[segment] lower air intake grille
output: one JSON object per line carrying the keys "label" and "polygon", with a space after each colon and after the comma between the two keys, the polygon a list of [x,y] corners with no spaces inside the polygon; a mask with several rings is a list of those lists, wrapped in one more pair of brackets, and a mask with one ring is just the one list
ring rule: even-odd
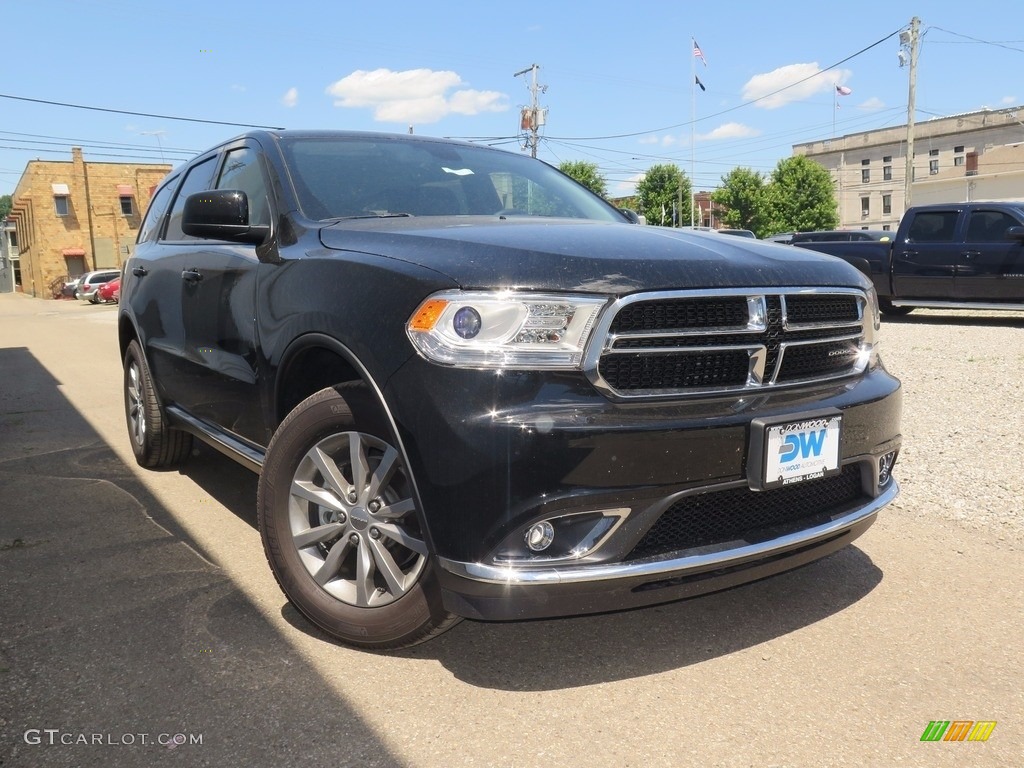
{"label": "lower air intake grille", "polygon": [[757,493],[744,486],[685,497],[666,510],[625,560],[635,560],[739,540],[758,541],[770,538],[767,529],[804,522],[806,527],[812,527],[864,497],[859,464],[845,466],[839,475]]}

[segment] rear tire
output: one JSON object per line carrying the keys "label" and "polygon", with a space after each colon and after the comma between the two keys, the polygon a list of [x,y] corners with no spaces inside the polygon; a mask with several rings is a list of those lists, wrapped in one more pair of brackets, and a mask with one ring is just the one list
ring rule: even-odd
{"label": "rear tire", "polygon": [[365,649],[386,650],[416,645],[447,630],[460,620],[443,608],[409,474],[372,397],[362,384],[348,384],[319,391],[298,405],[280,425],[269,445],[258,488],[258,522],[267,558],[278,583],[292,604],[312,623],[344,643]]}
{"label": "rear tire", "polygon": [[124,399],[126,420],[133,452],[138,465],[148,468],[162,468],[177,466],[189,455],[192,445],[192,435],[169,427],[164,413],[156,397],[152,378],[140,346],[136,340],[129,342],[124,361]]}

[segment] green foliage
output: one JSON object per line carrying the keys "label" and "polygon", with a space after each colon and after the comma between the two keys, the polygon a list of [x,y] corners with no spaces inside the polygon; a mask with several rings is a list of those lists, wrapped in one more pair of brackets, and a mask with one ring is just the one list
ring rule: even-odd
{"label": "green foliage", "polygon": [[12,207],[12,199],[11,195],[0,196],[0,220],[1,220],[7,217]]}
{"label": "green foliage", "polygon": [[602,197],[607,197],[606,179],[599,173],[597,164],[584,161],[564,161],[558,166],[559,170],[572,178],[576,181]]}
{"label": "green foliage", "polygon": [[766,210],[768,227],[774,232],[827,230],[837,228],[839,221],[832,179],[827,169],[805,157],[800,155],[780,160],[772,174],[766,190]]}
{"label": "green foliage", "polygon": [[[680,170],[677,166],[669,164],[658,164],[650,167],[636,188],[637,212],[644,216],[648,224],[655,225],[672,226],[673,209],[682,201],[683,219],[681,225],[690,226],[689,208],[691,199],[691,182]],[[698,213],[693,220],[699,223],[700,219]]]}
{"label": "green foliage", "polygon": [[761,238],[780,232],[826,230],[838,226],[838,209],[830,174],[825,168],[803,156],[795,156],[780,160],[767,182],[762,175],[746,168],[737,168],[722,178],[722,187],[712,193],[712,200],[719,208],[718,217],[729,227],[750,229]]}
{"label": "green foliage", "polygon": [[734,169],[722,178],[722,186],[711,194],[711,200],[719,208],[718,215],[721,222],[727,227],[732,228],[749,229],[762,238],[775,233],[768,230],[766,211],[765,176],[748,168],[739,167]]}

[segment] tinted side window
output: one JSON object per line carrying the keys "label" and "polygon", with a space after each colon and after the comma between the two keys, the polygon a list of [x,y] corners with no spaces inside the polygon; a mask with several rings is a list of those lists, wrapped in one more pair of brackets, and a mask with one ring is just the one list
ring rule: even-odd
{"label": "tinted side window", "polygon": [[1005,242],[1007,228],[1020,225],[1013,217],[1000,211],[993,211],[975,210],[971,215],[966,238],[968,242]]}
{"label": "tinted side window", "polygon": [[212,157],[193,167],[189,170],[178,193],[171,210],[165,239],[170,241],[181,240],[191,240],[196,238],[183,233],[181,227],[181,221],[185,200],[190,194],[208,190],[213,188],[213,175],[216,169],[216,157]]}
{"label": "tinted side window", "polygon": [[908,234],[908,239],[917,242],[949,242],[953,240],[957,221],[959,215],[958,211],[936,211],[934,212],[922,212],[915,215]]}
{"label": "tinted side window", "polygon": [[156,239],[158,231],[174,188],[177,182],[177,178],[170,181],[161,188],[152,199],[148,210],[137,237],[137,243],[145,242]]}
{"label": "tinted side window", "polygon": [[228,153],[216,187],[220,189],[240,190],[246,193],[248,200],[250,225],[270,225],[269,201],[257,151],[247,147],[233,150]]}

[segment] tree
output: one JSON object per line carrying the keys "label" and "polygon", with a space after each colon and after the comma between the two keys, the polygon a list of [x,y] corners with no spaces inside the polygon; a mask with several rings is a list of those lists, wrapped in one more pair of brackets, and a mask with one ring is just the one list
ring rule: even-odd
{"label": "tree", "polygon": [[[658,164],[650,167],[636,187],[638,212],[645,217],[648,224],[669,226],[673,225],[673,212],[679,201],[683,201],[682,210],[689,212],[691,197],[691,182],[677,166],[669,164]],[[682,223],[688,226],[690,216],[684,213]],[[699,221],[699,214],[695,220]]]}
{"label": "tree", "polygon": [[738,167],[722,177],[722,186],[711,194],[711,201],[720,207],[719,218],[727,227],[752,230],[759,238],[771,235],[775,231],[767,231],[769,227],[766,214],[766,191],[765,176],[748,168]]}
{"label": "tree", "polygon": [[597,164],[584,161],[564,161],[558,166],[559,170],[600,196],[607,197],[606,181],[599,171]]}
{"label": "tree", "polygon": [[772,232],[825,230],[834,229],[839,222],[833,184],[828,169],[803,156],[799,155],[780,160],[773,172],[766,190],[766,229]]}
{"label": "tree", "polygon": [[5,219],[9,214],[12,207],[12,199],[11,195],[0,196],[0,220]]}

